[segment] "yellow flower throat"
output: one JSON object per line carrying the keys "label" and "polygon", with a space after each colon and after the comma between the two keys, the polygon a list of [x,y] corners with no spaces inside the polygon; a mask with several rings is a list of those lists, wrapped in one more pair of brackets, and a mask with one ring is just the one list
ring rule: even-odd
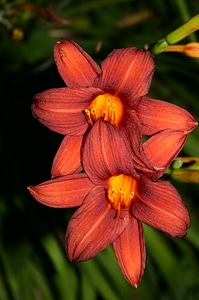
{"label": "yellow flower throat", "polygon": [[102,118],[106,121],[117,127],[118,127],[119,124],[121,120],[123,113],[123,105],[119,97],[114,96],[108,93],[102,95],[100,95],[95,98],[90,105],[88,109],[84,109],[87,116],[89,124],[93,125],[97,119]]}
{"label": "yellow flower throat", "polygon": [[118,212],[120,215],[120,209],[122,208],[129,209],[132,200],[134,196],[136,185],[136,181],[132,178],[128,176],[121,174],[119,175],[110,177],[108,181],[109,185],[108,194],[108,199],[112,207],[119,211]]}

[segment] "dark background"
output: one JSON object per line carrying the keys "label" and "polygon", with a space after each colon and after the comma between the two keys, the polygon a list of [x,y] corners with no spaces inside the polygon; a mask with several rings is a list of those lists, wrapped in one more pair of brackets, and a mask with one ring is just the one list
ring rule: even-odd
{"label": "dark background", "polygon": [[[142,300],[155,299],[165,300],[169,299],[190,300],[199,298],[199,218],[198,185],[181,183],[171,180],[178,190],[189,210],[191,219],[191,226],[185,239],[173,239],[154,229],[145,226],[145,233],[147,252],[147,266],[141,283],[136,290],[126,282],[117,264],[111,246],[88,262],[76,264],[68,261],[64,248],[64,234],[73,209],[64,210],[46,207],[38,203],[27,191],[27,186],[48,180],[53,158],[63,137],[44,127],[32,116],[31,105],[34,94],[53,87],[64,86],[53,60],[53,44],[61,38],[70,38],[78,43],[99,63],[115,48],[134,46],[141,48],[147,43],[153,44],[181,25],[193,16],[199,13],[199,2],[195,0],[191,1],[171,0],[141,0],[82,1],[78,0],[64,1],[30,1],[34,6],[25,7],[26,1],[0,1],[0,115],[0,168],[1,172],[0,187],[0,300],[48,300],[55,299],[66,300],[81,299],[90,300],[105,299],[109,300],[130,299]],[[199,99],[198,95],[199,79],[199,60],[175,53],[164,53],[155,57],[156,69],[149,94],[152,98],[165,100],[185,108],[199,121]],[[199,157],[199,132],[197,128],[189,136],[181,155]],[[58,24],[53,24],[54,17],[48,13],[50,11],[71,22],[68,26],[57,17]],[[183,43],[199,40],[198,32],[179,43]],[[99,43],[102,43],[99,51],[95,50]]]}

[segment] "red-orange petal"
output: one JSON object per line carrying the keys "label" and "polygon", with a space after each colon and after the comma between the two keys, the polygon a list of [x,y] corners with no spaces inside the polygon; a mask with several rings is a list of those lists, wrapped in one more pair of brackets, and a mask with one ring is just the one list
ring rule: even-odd
{"label": "red-orange petal", "polygon": [[141,124],[137,116],[136,115],[134,110],[126,109],[125,114],[119,128],[123,139],[125,142],[131,154],[136,169],[142,172],[151,174],[156,173],[156,171],[153,166],[152,164],[146,155],[143,149],[142,140],[142,131]]}
{"label": "red-orange petal", "polygon": [[116,257],[118,261],[120,267],[126,279],[132,286],[137,287],[141,280],[142,276],[144,272],[146,255],[145,247],[145,243],[143,235],[143,228],[141,222],[134,218],[130,217],[128,225],[118,239],[113,242],[114,249]]}
{"label": "red-orange petal", "polygon": [[154,61],[149,51],[141,51],[134,47],[128,47],[130,48],[117,49],[110,53],[108,57],[103,61],[102,66],[102,72],[99,78],[98,82],[98,78],[95,84],[99,84],[99,87],[105,91],[115,95],[119,97],[123,100],[124,104],[130,107],[130,108],[134,108],[137,103],[139,97],[147,94],[149,89],[152,77],[154,70]]}
{"label": "red-orange petal", "polygon": [[136,113],[140,120],[142,125],[142,129],[143,135],[152,135],[160,131],[167,129],[172,129],[181,130],[188,133],[194,129],[197,125],[197,123],[191,115],[191,114],[184,109],[178,106],[164,101],[151,99],[146,97],[142,97],[142,99],[136,108]]}
{"label": "red-orange petal", "polygon": [[132,212],[136,218],[143,222],[168,234],[174,237],[181,237],[186,235],[186,231],[190,225],[190,220],[188,211],[176,189],[168,182],[164,181],[159,181],[155,182],[148,180],[144,178],[141,178],[137,185],[137,189],[135,194],[135,198],[132,204]]}
{"label": "red-orange petal", "polygon": [[161,172],[157,172],[158,178],[165,172],[165,171],[169,166],[173,160],[178,154],[182,148],[186,140],[187,136],[186,134],[181,131],[177,131],[172,129],[170,130],[164,130],[161,132],[149,138],[143,145],[144,151],[154,167],[155,168]]}
{"label": "red-orange petal", "polygon": [[87,108],[94,97],[95,98],[102,91],[94,88],[82,88],[78,89],[64,88],[58,88],[56,89],[51,89],[38,94],[34,98],[34,102],[32,105],[32,111],[35,117],[43,124],[52,130],[59,133],[64,134],[79,135],[84,134],[88,127],[88,123],[86,118],[83,112],[83,110]]}
{"label": "red-orange petal", "polygon": [[100,184],[102,180],[106,180],[113,175],[123,174],[131,176],[136,179],[139,178],[134,168],[133,159],[132,161],[131,155],[126,146],[118,130],[114,126],[109,123],[99,119],[92,127],[86,139],[83,149],[83,159],[82,163],[85,171],[90,179],[97,184]]}
{"label": "red-orange petal", "polygon": [[50,180],[34,186],[29,186],[28,189],[29,191],[35,199],[43,204],[51,207],[60,208],[66,208],[75,207],[81,205],[84,199],[89,192],[93,187],[93,185],[86,175],[87,174],[75,174],[69,175],[59,177],[55,179]]}
{"label": "red-orange petal", "polygon": [[70,221],[67,229],[66,238],[66,247],[69,259],[77,261],[84,261],[94,257],[97,253],[101,251],[118,238],[123,231],[127,225],[129,220],[129,215],[127,211],[122,211],[120,216],[117,215],[117,211],[111,207],[105,197],[105,193],[104,186],[96,186],[88,195],[81,206],[75,213]]}
{"label": "red-orange petal", "polygon": [[51,173],[52,178],[69,174],[76,173],[80,172],[82,170],[81,161],[81,151],[83,136],[65,136],[54,158],[52,166]]}
{"label": "red-orange petal", "polygon": [[79,45],[74,42],[69,40],[63,39],[55,44],[54,49],[54,58],[59,72],[66,85],[73,88],[79,87],[83,87],[92,86],[93,81],[98,75],[101,71],[100,67],[96,63]]}

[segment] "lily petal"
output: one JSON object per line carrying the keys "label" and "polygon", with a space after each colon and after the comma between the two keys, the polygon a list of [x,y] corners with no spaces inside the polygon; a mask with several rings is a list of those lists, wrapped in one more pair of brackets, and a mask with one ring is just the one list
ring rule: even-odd
{"label": "lily petal", "polygon": [[80,206],[86,196],[93,187],[93,185],[86,175],[87,174],[75,174],[58,177],[58,178],[51,180],[45,182],[34,186],[29,186],[28,189],[29,191],[35,199],[43,204],[51,207],[60,208],[68,208],[73,207]]}
{"label": "lily petal", "polygon": [[120,267],[126,279],[129,283],[135,287],[137,287],[141,279],[144,272],[145,264],[146,253],[145,248],[145,243],[143,235],[143,228],[141,222],[134,218],[130,217],[128,226],[125,229],[116,241],[113,242],[114,250]]}
{"label": "lily petal", "polygon": [[69,40],[63,39],[55,44],[54,49],[54,58],[59,72],[66,85],[73,88],[80,87],[84,87],[91,86],[94,80],[98,75],[101,71],[100,67],[96,63],[79,45],[74,42]]}
{"label": "lily petal", "polygon": [[92,127],[86,139],[83,150],[83,167],[89,178],[96,184],[101,184],[101,181],[106,179],[113,175],[117,175],[122,173],[131,176],[136,179],[140,178],[135,171],[133,161],[129,152],[118,130],[114,126],[107,122],[105,122],[100,118]]}
{"label": "lily petal", "polygon": [[78,89],[62,88],[58,88],[56,89],[51,89],[38,94],[34,98],[34,102],[32,105],[32,111],[34,116],[43,124],[52,130],[61,134],[80,135],[84,134],[87,129],[89,125],[85,116],[83,110],[87,108],[94,97],[95,98],[102,91],[94,88],[82,88]]}
{"label": "lily petal", "polygon": [[178,154],[182,148],[186,140],[187,136],[186,134],[181,131],[171,130],[165,130],[149,138],[143,145],[144,151],[148,158],[151,162],[155,169],[156,168],[159,172],[157,173],[158,177],[156,178],[159,178],[165,171],[169,166],[173,160]]}
{"label": "lily petal", "polygon": [[142,124],[142,129],[143,135],[152,135],[160,131],[167,129],[172,129],[181,130],[187,133],[191,132],[197,125],[197,122],[193,118],[189,112],[182,108],[170,103],[164,101],[151,99],[146,97],[142,97],[142,99],[136,108],[136,113],[140,120]]}
{"label": "lily petal", "polygon": [[54,158],[52,167],[51,172],[52,179],[53,178],[66,175],[74,173],[78,173],[82,170],[81,161],[81,148],[82,144],[83,136],[65,136]]}
{"label": "lily petal", "polygon": [[88,195],[81,206],[75,213],[70,221],[67,229],[66,238],[66,247],[69,259],[77,261],[84,261],[94,257],[97,253],[101,251],[118,238],[128,224],[129,219],[127,210],[121,212],[123,216],[118,216],[116,210],[112,208],[108,202],[105,197],[105,192],[103,186],[96,186]]}
{"label": "lily petal", "polygon": [[103,90],[119,97],[125,99],[125,105],[127,105],[131,108],[134,108],[137,103],[139,97],[147,94],[149,89],[152,77],[154,70],[154,61],[149,51],[141,51],[134,47],[128,47],[130,48],[118,49],[113,51],[109,55],[102,63],[102,72],[99,78],[99,82],[96,79],[96,83],[98,82],[99,86]]}
{"label": "lily petal", "polygon": [[132,204],[132,212],[136,218],[150,226],[158,229],[174,237],[181,237],[186,235],[186,231],[190,225],[190,220],[187,208],[185,206],[181,198],[176,190],[169,182],[163,181],[153,182],[149,180],[142,178],[138,183],[135,200]]}
{"label": "lily petal", "polygon": [[120,132],[132,156],[135,166],[136,169],[145,173],[152,173],[152,174],[157,172],[150,161],[146,155],[143,148],[142,141],[142,130],[140,122],[138,118],[133,110],[126,109],[125,112],[125,116],[122,121],[120,125]]}

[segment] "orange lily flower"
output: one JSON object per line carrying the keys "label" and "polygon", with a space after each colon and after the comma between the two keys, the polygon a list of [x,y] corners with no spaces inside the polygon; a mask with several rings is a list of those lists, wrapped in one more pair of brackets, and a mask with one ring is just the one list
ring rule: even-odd
{"label": "orange lily flower", "polygon": [[[94,125],[84,141],[83,148],[82,163],[85,173],[73,174],[59,177],[35,186],[31,186],[28,188],[30,192],[37,200],[46,205],[57,207],[67,207],[80,206],[72,217],[69,223],[66,234],[66,249],[70,260],[81,261],[87,260],[93,257],[100,251],[112,244],[119,264],[125,277],[130,284],[137,287],[142,277],[145,266],[145,243],[143,235],[143,228],[142,223],[147,224],[168,234],[174,237],[181,237],[185,235],[190,223],[188,211],[175,188],[168,182],[160,180],[153,181],[135,170],[133,161],[130,153],[123,139],[116,128],[109,123],[99,119]],[[156,155],[157,149],[155,142],[153,154]]]}
{"label": "orange lily flower", "polygon": [[[75,143],[77,142],[76,149],[81,143],[81,138],[76,138],[73,142],[68,136],[81,136],[85,134],[89,127],[93,125],[100,117],[117,128],[131,151],[136,168],[143,171],[147,170],[153,174],[160,170],[159,161],[159,157],[153,162],[150,161],[151,153],[150,145],[146,144],[147,150],[143,149],[142,140],[142,135],[153,136],[159,146],[158,152],[158,156],[165,157],[164,168],[163,173],[168,166],[168,162],[176,156],[182,148],[186,139],[188,133],[196,127],[197,123],[187,111],[175,105],[159,100],[153,100],[145,96],[148,93],[154,70],[154,60],[149,51],[141,51],[134,47],[114,50],[102,63],[101,68],[94,61],[79,45],[69,40],[62,40],[55,44],[54,51],[55,61],[59,72],[67,87],[50,89],[39,94],[35,95],[32,110],[35,117],[43,124],[52,130],[67,136],[55,160],[56,172],[54,175],[54,166],[52,169],[52,177],[65,175],[65,165],[68,164],[65,152],[69,153],[71,142],[75,149]],[[164,154],[164,148],[169,144],[170,151],[167,158]],[[81,164],[78,160],[77,170],[81,170]],[[57,158],[58,157],[60,169],[58,171]],[[171,141],[172,136],[173,147],[170,147]],[[66,148],[69,139],[69,150]],[[62,152],[64,152],[62,158],[60,158]]]}

